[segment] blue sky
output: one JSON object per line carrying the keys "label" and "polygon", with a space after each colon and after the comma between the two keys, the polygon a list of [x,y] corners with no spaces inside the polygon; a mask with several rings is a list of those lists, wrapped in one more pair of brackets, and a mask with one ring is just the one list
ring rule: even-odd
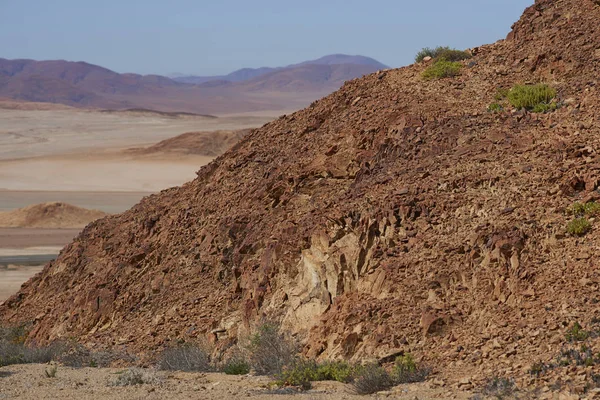
{"label": "blue sky", "polygon": [[369,55],[394,68],[411,63],[415,53],[422,47],[441,45],[464,48],[492,42],[504,38],[525,7],[533,4],[533,0],[430,0],[426,2],[397,0],[305,0],[299,1],[269,0],[0,0],[0,58],[64,59],[98,64],[119,72],[153,73],[164,74],[176,72],[204,75],[227,73],[242,67],[278,66],[290,64],[334,53]]}

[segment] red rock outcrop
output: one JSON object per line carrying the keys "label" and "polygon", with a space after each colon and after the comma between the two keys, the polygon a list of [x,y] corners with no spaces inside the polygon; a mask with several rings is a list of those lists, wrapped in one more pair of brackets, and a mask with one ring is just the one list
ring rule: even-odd
{"label": "red rock outcrop", "polygon": [[[353,359],[382,358],[400,351],[410,351],[443,375],[453,377],[523,374],[535,360],[549,361],[560,350],[568,325],[576,321],[589,328],[600,315],[600,273],[594,262],[600,251],[600,231],[595,227],[584,239],[566,235],[567,207],[577,200],[595,197],[600,175],[600,8],[592,0],[542,0],[527,9],[506,40],[474,49],[460,76],[436,81],[422,81],[423,64],[382,72],[346,83],[341,90],[294,114],[283,117],[252,132],[228,152],[200,170],[194,182],[148,197],[126,213],[94,222],[49,265],[0,308],[0,320],[12,322],[35,320],[31,338],[42,342],[72,335],[87,343],[122,344],[135,351],[154,349],[174,339],[213,335],[217,343],[238,337],[265,314],[282,320],[283,326],[303,339],[305,353],[311,357]],[[562,107],[546,115],[511,111],[492,113],[486,111],[498,89],[522,82],[548,82],[557,88]]]}

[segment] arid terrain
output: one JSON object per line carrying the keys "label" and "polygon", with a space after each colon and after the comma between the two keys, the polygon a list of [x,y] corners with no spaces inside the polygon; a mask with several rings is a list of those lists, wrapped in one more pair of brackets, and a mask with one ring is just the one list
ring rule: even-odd
{"label": "arid terrain", "polygon": [[[504,40],[463,51],[440,49],[404,68],[380,71],[345,83],[341,89],[297,112],[287,114],[248,133],[228,151],[200,168],[193,180],[146,197],[130,209],[92,222],[16,294],[0,305],[0,323],[28,328],[13,341],[42,346],[70,339],[93,351],[131,354],[130,363],[146,367],[187,358],[198,342],[211,344],[198,359],[250,363],[255,372],[277,370],[284,386],[306,387],[312,381],[353,377],[355,387],[364,382],[384,382],[365,392],[387,397],[416,388],[407,398],[481,398],[590,399],[600,397],[600,273],[596,261],[600,252],[600,11],[599,0],[539,0],[526,9]],[[33,373],[46,386],[41,366],[15,367],[13,389]],[[227,380],[223,396],[238,396],[239,378],[194,374],[191,379]],[[133,397],[164,393],[145,384],[130,390]],[[305,391],[302,396],[349,397],[345,386],[336,386],[335,395]],[[80,394],[77,381],[86,370],[65,372]],[[288,355],[292,346],[286,340],[299,345],[300,361]],[[212,127],[211,131],[235,131],[243,126]],[[105,382],[112,370],[102,369],[96,378]],[[156,157],[128,150],[126,157]],[[254,387],[262,378],[252,377],[244,387]],[[174,151],[179,163],[191,155]],[[176,146],[189,135],[165,143]],[[341,364],[350,369],[340,378]]]}

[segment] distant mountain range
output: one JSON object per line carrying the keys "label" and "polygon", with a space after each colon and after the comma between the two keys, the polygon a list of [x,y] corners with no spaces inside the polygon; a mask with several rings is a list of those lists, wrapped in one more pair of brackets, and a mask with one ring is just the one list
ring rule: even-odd
{"label": "distant mountain range", "polygon": [[340,54],[335,54],[322,57],[318,59],[290,65],[286,67],[277,67],[243,68],[226,75],[218,76],[196,76],[192,75],[188,76],[177,74],[171,78],[175,80],[181,82],[198,84],[211,81],[220,81],[239,82],[255,78],[274,72],[285,70],[292,70],[299,67],[307,65],[338,65],[345,64],[366,66],[374,68],[375,70],[388,68],[387,66],[372,58],[361,56],[351,56]]}
{"label": "distant mountain range", "polygon": [[388,67],[370,58],[359,56],[332,55],[315,60],[278,68],[244,68],[224,76],[202,77],[184,77],[172,78],[156,75],[121,74],[99,66],[82,62],[72,62],[61,60],[45,61],[0,59],[0,97],[23,101],[58,103],[76,107],[83,107],[113,109],[146,108],[162,111],[176,111],[200,113],[221,113],[298,108],[339,88],[344,81],[362,76]]}

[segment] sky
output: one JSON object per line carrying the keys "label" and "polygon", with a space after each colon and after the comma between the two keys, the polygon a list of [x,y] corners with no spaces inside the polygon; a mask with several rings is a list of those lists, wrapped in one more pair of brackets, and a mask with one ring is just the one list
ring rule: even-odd
{"label": "sky", "polygon": [[399,67],[411,63],[416,52],[421,48],[442,45],[463,49],[505,38],[511,26],[534,0],[431,0],[427,1],[381,0],[307,0],[297,1],[273,0],[0,0],[0,58],[63,59],[97,64],[116,71],[146,74],[164,74],[179,73],[201,75],[225,74],[243,67],[282,66],[337,53],[370,56],[391,67]]}

